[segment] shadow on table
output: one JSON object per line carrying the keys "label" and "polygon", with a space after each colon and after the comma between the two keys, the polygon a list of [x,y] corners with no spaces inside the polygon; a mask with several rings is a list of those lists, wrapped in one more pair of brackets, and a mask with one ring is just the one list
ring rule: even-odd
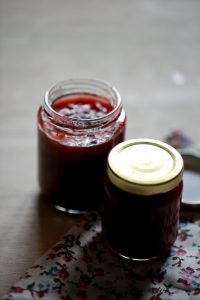
{"label": "shadow on table", "polygon": [[68,213],[61,212],[55,209],[42,195],[38,194],[36,197],[37,209],[38,216],[39,238],[39,242],[41,246],[41,251],[45,251],[60,239],[75,223],[79,221],[80,217],[67,214]]}

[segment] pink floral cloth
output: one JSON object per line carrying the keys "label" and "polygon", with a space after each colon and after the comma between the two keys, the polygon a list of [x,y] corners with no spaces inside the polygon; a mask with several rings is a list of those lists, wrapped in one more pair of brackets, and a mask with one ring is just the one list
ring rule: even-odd
{"label": "pink floral cloth", "polygon": [[200,299],[200,228],[197,223],[191,221],[187,218],[181,218],[179,233],[177,239],[168,256],[168,257],[155,261],[146,263],[136,263],[122,259],[110,252],[103,243],[101,233],[101,225],[100,218],[96,212],[83,217],[83,221],[73,227],[66,235],[32,266],[18,282],[12,286],[8,294],[1,299],[6,300],[41,299],[56,300],[60,299],[67,300],[81,300],[85,299],[98,300],[115,299],[119,300],[138,299],[178,299],[182,300],[191,299]]}

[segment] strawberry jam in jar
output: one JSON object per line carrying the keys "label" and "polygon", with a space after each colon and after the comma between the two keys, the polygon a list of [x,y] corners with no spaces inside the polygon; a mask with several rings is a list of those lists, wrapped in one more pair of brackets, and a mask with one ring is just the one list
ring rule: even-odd
{"label": "strawberry jam in jar", "polygon": [[106,166],[107,156],[112,147],[124,140],[126,121],[125,111],[122,107],[121,98],[117,90],[113,87],[103,81],[88,79],[72,79],[58,83],[46,92],[43,105],[39,108],[38,115],[38,151],[39,173],[39,182],[42,195],[52,203],[58,209],[72,213],[82,213],[102,206],[104,201],[104,189],[103,185]]}
{"label": "strawberry jam in jar", "polygon": [[123,142],[114,147],[109,153],[107,167],[107,174],[105,184],[106,199],[102,218],[103,236],[105,241],[109,248],[119,255],[126,258],[141,261],[149,260],[166,254],[175,241],[178,227],[180,206],[182,194],[182,189],[183,161],[181,155],[172,147],[165,143],[151,139],[135,139]]}

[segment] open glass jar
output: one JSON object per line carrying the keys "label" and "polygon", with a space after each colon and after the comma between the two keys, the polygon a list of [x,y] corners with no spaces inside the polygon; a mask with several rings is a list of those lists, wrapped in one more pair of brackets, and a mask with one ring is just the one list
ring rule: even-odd
{"label": "open glass jar", "polygon": [[82,213],[89,210],[94,209],[103,205],[104,197],[103,179],[105,173],[107,156],[112,147],[124,140],[126,121],[125,111],[122,107],[121,99],[120,95],[116,89],[110,85],[102,81],[90,79],[70,79],[56,84],[46,92],[43,105],[39,108],[38,115],[38,150],[39,172],[39,181],[41,192],[47,199],[51,201],[56,208],[71,213]]}
{"label": "open glass jar", "polygon": [[133,139],[119,144],[112,149],[108,157],[107,175],[105,183],[106,199],[102,220],[103,232],[104,239],[109,247],[115,252],[121,256],[127,258],[140,261],[149,260],[157,257],[166,254],[176,239],[179,220],[179,213],[182,194],[182,189],[183,161],[181,155],[172,147],[165,143],[156,140],[148,139]]}

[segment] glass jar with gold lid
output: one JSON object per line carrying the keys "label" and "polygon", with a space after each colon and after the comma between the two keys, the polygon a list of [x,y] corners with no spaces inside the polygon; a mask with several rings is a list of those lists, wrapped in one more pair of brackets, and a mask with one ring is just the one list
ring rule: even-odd
{"label": "glass jar with gold lid", "polygon": [[130,258],[136,260],[148,260],[164,254],[168,251],[176,239],[179,219],[179,214],[182,192],[183,161],[181,155],[174,148],[167,144],[157,140],[149,139],[134,139],[120,143],[111,150],[108,157],[107,170],[107,176],[105,182],[106,201],[102,219],[103,233],[104,238],[109,247],[123,257]]}

